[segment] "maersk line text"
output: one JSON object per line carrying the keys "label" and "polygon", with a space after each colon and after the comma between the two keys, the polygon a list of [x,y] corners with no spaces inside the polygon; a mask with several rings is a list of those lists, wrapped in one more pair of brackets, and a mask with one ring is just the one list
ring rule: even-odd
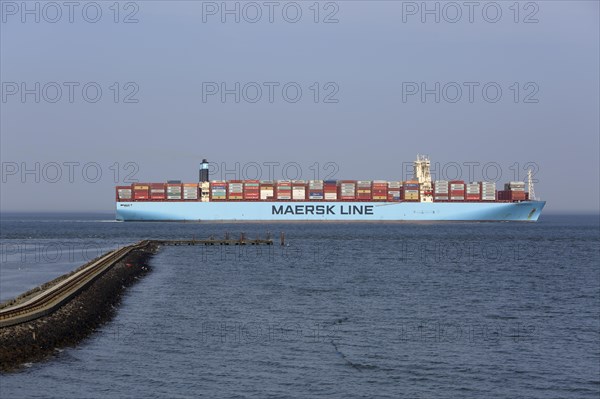
{"label": "maersk line text", "polygon": [[288,205],[286,206],[282,205],[276,206],[272,205],[272,215],[333,215],[337,214],[344,215],[373,215],[373,205],[338,205]]}

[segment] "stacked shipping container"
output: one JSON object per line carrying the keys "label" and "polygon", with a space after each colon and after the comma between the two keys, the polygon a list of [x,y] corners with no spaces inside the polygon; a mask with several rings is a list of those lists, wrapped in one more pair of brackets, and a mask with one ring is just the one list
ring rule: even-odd
{"label": "stacked shipping container", "polygon": [[384,180],[375,180],[372,184],[372,200],[375,201],[385,201],[387,200],[388,192],[388,182]]}
{"label": "stacked shipping container", "polygon": [[525,182],[510,182],[505,184],[505,190],[498,192],[498,200],[515,201],[521,201],[527,198],[525,191]]}
{"label": "stacked shipping container", "polygon": [[260,198],[260,181],[258,180],[247,180],[243,182],[244,186],[244,195],[243,193],[244,200],[259,200]]}
{"label": "stacked shipping container", "polygon": [[481,199],[481,188],[480,183],[476,182],[473,182],[466,184],[465,199],[465,200],[470,201],[480,201]]}
{"label": "stacked shipping container", "polygon": [[388,187],[388,193],[387,191],[388,201],[400,201],[401,197],[401,189],[402,185],[400,181],[391,181],[387,183]]}
{"label": "stacked shipping container", "polygon": [[356,181],[350,180],[342,180],[339,184],[339,199],[342,200],[355,200],[356,198]]}
{"label": "stacked shipping container", "polygon": [[464,201],[465,199],[465,185],[464,181],[460,180],[453,180],[449,182],[450,201]]}
{"label": "stacked shipping container", "polygon": [[406,201],[419,201],[419,197],[420,193],[418,181],[414,180],[405,181],[400,191],[401,195],[401,200]]}
{"label": "stacked shipping container", "polygon": [[298,201],[304,201],[306,200],[307,192],[307,183],[303,180],[295,180],[293,181],[292,182],[292,199]]}
{"label": "stacked shipping container", "polygon": [[143,200],[141,199],[147,200],[150,198],[149,193],[149,185],[145,184],[134,184],[133,187],[133,198],[136,200]]}
{"label": "stacked shipping container", "polygon": [[496,199],[496,186],[495,182],[481,182],[481,200],[484,201],[495,201]]}
{"label": "stacked shipping container", "polygon": [[180,200],[182,195],[182,184],[180,183],[168,183],[166,186],[166,190],[167,200]]}
{"label": "stacked shipping container", "polygon": [[241,180],[232,180],[228,182],[228,199],[233,200],[243,200],[244,198],[244,182]]}
{"label": "stacked shipping container", "polygon": [[274,186],[273,181],[269,180],[264,180],[260,182],[260,199],[263,200],[273,200],[274,198]]}
{"label": "stacked shipping container", "polygon": [[292,186],[291,181],[281,180],[277,182],[276,189],[277,199],[280,200],[291,200],[292,196]]}
{"label": "stacked shipping container", "polygon": [[[232,200],[252,200],[337,201],[420,201],[420,185],[415,179],[404,182],[378,180],[374,181],[334,180],[294,180],[268,181],[248,180],[232,180],[228,181],[215,181],[203,183],[182,183],[178,181],[170,181],[166,184],[162,183],[135,183],[130,186],[116,186],[116,200],[121,201],[140,200],[144,201],[183,200],[213,200],[217,201]],[[473,182],[465,184],[462,180],[447,181],[439,180],[433,183],[433,201],[521,201],[529,199],[523,182],[508,182],[502,191],[496,191],[496,184],[492,182]]]}
{"label": "stacked shipping container", "polygon": [[337,200],[338,196],[337,180],[327,180],[325,181],[324,182],[324,199],[327,200]]}
{"label": "stacked shipping container", "polygon": [[131,200],[132,198],[132,187],[130,186],[118,186],[116,187],[117,191],[117,200],[126,201]]}
{"label": "stacked shipping container", "polygon": [[366,201],[370,201],[372,198],[372,182],[370,181],[357,181],[356,186],[356,198],[357,200]]}
{"label": "stacked shipping container", "polygon": [[434,182],[434,201],[448,201],[449,199],[449,185],[448,181],[444,180],[439,180]]}
{"label": "stacked shipping container", "polygon": [[323,180],[310,180],[308,185],[309,189],[309,199],[312,200],[323,200],[324,198],[324,184]]}
{"label": "stacked shipping container", "polygon": [[186,200],[197,200],[198,198],[198,184],[196,183],[184,183],[183,186],[183,199]]}
{"label": "stacked shipping container", "polygon": [[164,200],[165,198],[165,185],[162,183],[151,183],[150,186],[150,198],[153,200]]}
{"label": "stacked shipping container", "polygon": [[227,182],[225,181],[211,181],[210,184],[210,196],[211,200],[216,201],[222,201],[227,199]]}

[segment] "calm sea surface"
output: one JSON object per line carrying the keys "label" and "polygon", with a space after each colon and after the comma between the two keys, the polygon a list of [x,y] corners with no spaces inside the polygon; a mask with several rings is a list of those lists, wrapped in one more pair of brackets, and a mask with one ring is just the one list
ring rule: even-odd
{"label": "calm sea surface", "polygon": [[60,349],[47,361],[27,365],[19,372],[0,375],[0,398],[129,398],[264,397],[515,398],[598,398],[600,394],[600,236],[598,216],[543,215],[538,223],[338,224],[224,224],[112,222],[113,215],[2,214],[0,241],[0,300],[6,300],[62,274],[111,249],[146,238],[186,238],[245,234],[250,238],[286,232],[286,247],[165,247],[150,261],[154,270],[127,291],[115,317],[77,347]]}

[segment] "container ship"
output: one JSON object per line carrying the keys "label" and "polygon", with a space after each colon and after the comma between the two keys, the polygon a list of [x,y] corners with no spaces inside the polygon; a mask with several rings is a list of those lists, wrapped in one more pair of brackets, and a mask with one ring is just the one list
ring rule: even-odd
{"label": "container ship", "polygon": [[429,157],[419,155],[414,163],[414,179],[405,181],[368,180],[210,180],[208,162],[204,159],[200,165],[199,182],[188,183],[172,180],[162,183],[135,183],[130,186],[116,186],[116,220],[121,221],[527,221],[532,222],[537,221],[546,202],[535,199],[530,171],[526,190],[526,182],[518,181],[506,183],[503,190],[497,190],[495,182],[467,182],[460,180],[431,180]]}

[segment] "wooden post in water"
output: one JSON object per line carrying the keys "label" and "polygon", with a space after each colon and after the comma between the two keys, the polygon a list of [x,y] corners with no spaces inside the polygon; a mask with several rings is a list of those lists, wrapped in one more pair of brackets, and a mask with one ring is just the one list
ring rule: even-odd
{"label": "wooden post in water", "polygon": [[285,237],[284,232],[281,232],[280,235],[280,245],[283,246],[285,245]]}

